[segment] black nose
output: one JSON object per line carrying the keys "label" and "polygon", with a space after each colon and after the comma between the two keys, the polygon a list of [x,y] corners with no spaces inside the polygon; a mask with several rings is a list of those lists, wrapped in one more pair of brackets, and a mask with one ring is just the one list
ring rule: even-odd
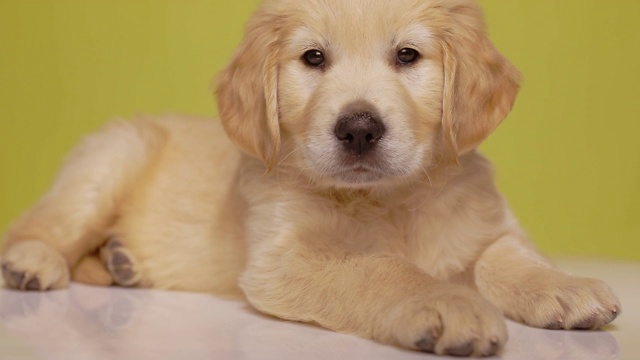
{"label": "black nose", "polygon": [[360,111],[347,114],[340,116],[335,127],[335,136],[343,143],[346,150],[356,155],[361,156],[372,150],[383,136],[386,130],[380,118],[372,112],[366,111]]}

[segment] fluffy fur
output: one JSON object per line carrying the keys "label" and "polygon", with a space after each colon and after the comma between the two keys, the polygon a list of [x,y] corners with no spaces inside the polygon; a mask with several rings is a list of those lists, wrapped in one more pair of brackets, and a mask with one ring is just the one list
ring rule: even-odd
{"label": "fluffy fur", "polygon": [[[3,254],[3,275],[10,288],[41,290],[65,288],[71,278],[88,283],[128,285],[244,296],[256,309],[285,319],[315,323],[328,328],[411,349],[451,355],[491,355],[499,352],[507,338],[503,316],[537,327],[596,329],[614,319],[621,307],[609,287],[600,281],[571,276],[555,270],[528,241],[494,185],[491,165],[474,150],[510,112],[519,84],[520,74],[487,40],[480,9],[470,0],[266,0],[249,22],[244,41],[218,79],[219,122],[175,116],[115,122],[88,138],[74,151],[51,190],[8,231]],[[377,114],[386,130],[369,155],[350,155],[334,131],[338,117],[354,108]],[[123,251],[135,282],[119,282],[112,250]],[[322,51],[326,59],[322,67],[311,67],[302,60],[308,50]],[[397,63],[397,52],[408,47],[420,53],[418,60],[408,65]]]}

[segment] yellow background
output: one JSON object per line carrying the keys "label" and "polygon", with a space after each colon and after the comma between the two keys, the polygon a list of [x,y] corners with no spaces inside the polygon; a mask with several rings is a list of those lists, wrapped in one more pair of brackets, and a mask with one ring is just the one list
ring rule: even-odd
{"label": "yellow background", "polygon": [[[525,83],[513,113],[483,148],[497,166],[499,185],[526,229],[545,252],[555,254],[579,254],[640,260],[640,32],[637,26],[640,13],[639,0],[482,0],[493,41],[524,73]],[[0,232],[46,190],[65,154],[82,136],[114,116],[129,116],[138,112],[153,113],[177,112],[214,115],[215,109],[208,87],[211,76],[225,64],[234,46],[240,41],[242,25],[258,0],[233,1],[219,0],[0,0]]]}

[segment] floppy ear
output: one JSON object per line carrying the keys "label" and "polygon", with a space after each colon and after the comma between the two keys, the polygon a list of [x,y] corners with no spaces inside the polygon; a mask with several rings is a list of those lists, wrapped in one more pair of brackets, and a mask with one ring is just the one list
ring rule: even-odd
{"label": "floppy ear", "polygon": [[251,19],[248,24],[243,42],[236,51],[229,65],[219,74],[217,92],[218,108],[222,124],[231,140],[241,149],[247,153],[263,161],[267,166],[268,171],[276,164],[280,140],[280,131],[278,117],[277,81],[278,71],[277,61],[278,19],[264,12],[259,11]]}
{"label": "floppy ear", "polygon": [[520,75],[517,69],[497,51],[486,35],[482,12],[476,4],[470,1],[454,1],[449,2],[450,26],[443,34],[444,75],[443,114],[442,119],[444,142],[449,145],[455,158],[460,155],[475,148],[498,126],[511,110],[519,88]]}

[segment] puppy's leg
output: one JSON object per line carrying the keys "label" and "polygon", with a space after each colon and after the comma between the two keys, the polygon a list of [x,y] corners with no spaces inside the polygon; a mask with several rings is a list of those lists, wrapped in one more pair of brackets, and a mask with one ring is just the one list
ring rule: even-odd
{"label": "puppy's leg", "polygon": [[[337,252],[335,248],[299,247],[296,240],[252,254],[248,268],[241,278],[241,285],[249,301],[259,310],[285,319],[317,323],[329,329],[373,339],[380,342],[428,352],[461,356],[495,355],[506,341],[507,335],[502,314],[476,292],[466,287],[438,282],[401,258],[387,255],[362,255]],[[311,244],[319,239],[307,238]]]}
{"label": "puppy's leg", "polygon": [[567,275],[553,268],[521,235],[514,233],[501,237],[482,254],[475,267],[475,278],[477,286],[482,295],[503,310],[509,318],[532,326],[553,329],[596,329],[614,320],[621,310],[620,303],[608,285],[598,280]]}
{"label": "puppy's leg", "polygon": [[105,239],[105,232],[117,215],[117,207],[126,191],[149,165],[162,141],[162,133],[150,125],[120,122],[111,124],[101,131],[87,138],[72,154],[51,189],[37,204],[12,226],[6,236],[2,260],[2,272],[8,287],[25,290],[42,290],[63,288],[67,285],[70,275],[69,269],[74,267],[81,258],[94,251]]}

